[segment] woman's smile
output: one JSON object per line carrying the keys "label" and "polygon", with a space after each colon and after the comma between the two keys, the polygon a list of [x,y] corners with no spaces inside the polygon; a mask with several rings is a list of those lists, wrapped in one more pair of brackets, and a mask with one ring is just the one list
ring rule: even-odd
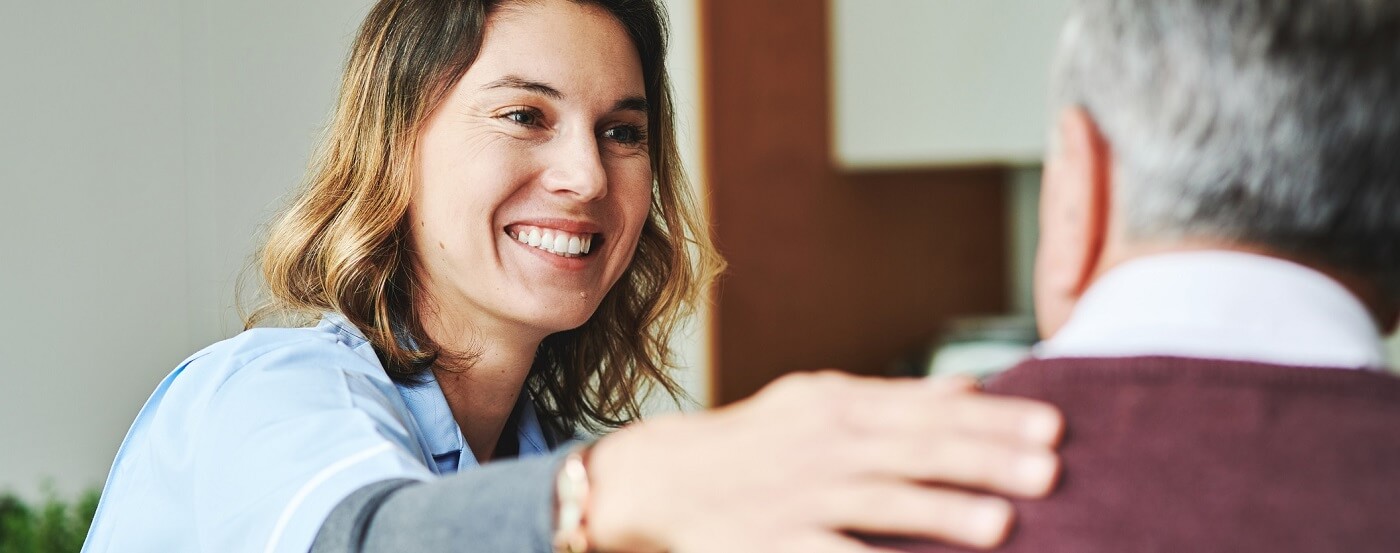
{"label": "woman's smile", "polygon": [[602,233],[598,231],[598,225],[585,222],[558,220],[546,221],[542,220],[517,223],[505,227],[505,233],[519,243],[559,257],[572,259],[587,258],[595,250],[594,245],[601,245]]}
{"label": "woman's smile", "polygon": [[599,266],[605,257],[600,250],[603,240],[603,234],[594,230],[601,227],[591,223],[563,220],[533,220],[526,223],[509,224],[504,230],[504,238],[513,244],[504,245],[509,249],[517,251],[527,259],[537,261],[552,269],[575,273]]}

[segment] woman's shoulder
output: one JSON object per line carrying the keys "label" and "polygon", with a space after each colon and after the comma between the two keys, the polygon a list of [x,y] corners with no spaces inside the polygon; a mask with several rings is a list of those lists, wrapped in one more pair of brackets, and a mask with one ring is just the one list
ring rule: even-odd
{"label": "woman's shoulder", "polygon": [[328,315],[321,319],[317,325],[304,327],[259,327],[246,330],[234,336],[211,345],[190,356],[184,364],[196,363],[205,364],[216,361],[240,366],[256,362],[268,356],[324,356],[341,357],[352,354],[379,368],[379,362],[371,345],[356,328],[337,315]]}
{"label": "woman's shoulder", "polygon": [[350,326],[329,316],[313,327],[251,329],[205,348],[183,362],[164,379],[143,408],[133,429],[148,426],[157,434],[162,427],[185,433],[192,424],[220,436],[254,435],[260,429],[294,421],[311,426],[333,420],[346,424],[352,419],[361,420],[374,434],[407,434],[408,417],[403,398],[377,358],[371,345]]}
{"label": "woman's shoulder", "polygon": [[171,381],[222,387],[233,381],[251,379],[312,384],[331,379],[341,380],[347,377],[369,380],[392,389],[392,384],[371,345],[356,328],[337,315],[326,315],[316,326],[289,328],[253,328],[202,349],[182,362],[170,376]]}
{"label": "woman's shoulder", "polygon": [[[320,521],[340,499],[371,482],[393,478],[430,479],[432,458],[420,444],[418,426],[370,346],[353,328],[328,317],[312,328],[254,328],[207,347],[184,361],[162,381],[138,415],[119,449],[103,495],[107,515],[99,514],[98,534],[136,543],[176,527],[188,529],[186,546],[215,531],[213,541],[230,550],[262,549],[286,528],[300,528],[306,544]],[[305,551],[302,541],[294,549]]]}

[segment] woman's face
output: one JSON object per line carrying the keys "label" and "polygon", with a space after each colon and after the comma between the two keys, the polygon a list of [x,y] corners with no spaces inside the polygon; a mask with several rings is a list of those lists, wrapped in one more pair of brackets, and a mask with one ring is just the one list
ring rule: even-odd
{"label": "woman's face", "polygon": [[640,59],[622,24],[600,7],[563,0],[511,4],[489,17],[479,56],[425,123],[418,140],[418,180],[410,206],[413,247],[424,283],[442,323],[471,325],[451,330],[482,331],[537,338],[584,324],[629,264],[651,203],[652,175],[646,140],[648,113]]}

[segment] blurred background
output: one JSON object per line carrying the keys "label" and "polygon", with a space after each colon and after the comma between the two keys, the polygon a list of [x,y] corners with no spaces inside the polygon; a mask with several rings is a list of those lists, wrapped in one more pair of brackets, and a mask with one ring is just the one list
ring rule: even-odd
{"label": "blurred background", "polygon": [[[667,0],[672,22],[671,71],[677,91],[682,152],[731,267],[708,307],[678,336],[684,382],[699,407],[735,402],[789,371],[836,367],[864,374],[986,373],[1015,362],[1034,340],[1029,292],[1040,156],[1044,146],[1046,73],[1065,0]],[[0,2],[0,287],[8,299],[0,333],[0,490],[34,498],[46,486],[63,497],[101,485],[128,425],[159,380],[189,354],[241,330],[233,292],[265,225],[297,185],[331,112],[342,61],[369,0],[113,0],[101,2]]]}

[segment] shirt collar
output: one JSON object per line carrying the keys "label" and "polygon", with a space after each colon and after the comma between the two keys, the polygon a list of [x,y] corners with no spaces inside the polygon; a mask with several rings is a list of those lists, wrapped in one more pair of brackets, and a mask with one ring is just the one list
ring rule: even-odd
{"label": "shirt collar", "polygon": [[355,347],[369,342],[362,332],[343,315],[337,312],[329,311],[322,313],[318,328],[330,330]]}
{"label": "shirt collar", "polygon": [[[427,371],[413,382],[395,382],[420,430],[420,439],[425,449],[433,456],[438,474],[446,474],[478,466],[478,461],[465,440],[437,380],[431,371]],[[549,451],[540,422],[530,395],[522,390],[515,406],[518,421],[516,430],[519,446],[519,457],[527,457],[541,455]]]}
{"label": "shirt collar", "polygon": [[1066,325],[1051,339],[1036,346],[1036,357],[1117,357],[1153,355],[1236,360],[1296,366],[1384,368],[1386,364],[1383,342],[1379,329],[1360,301],[1334,280],[1310,268],[1276,258],[1236,252],[1213,251],[1156,255],[1127,263],[1106,273],[1084,294]]}
{"label": "shirt collar", "polygon": [[[420,445],[431,455],[435,465],[431,467],[437,474],[447,474],[479,465],[464,438],[435,376],[430,370],[405,383],[396,378],[395,384],[417,426]],[[520,458],[549,453],[550,448],[530,394],[522,389],[515,407],[518,424],[516,428]],[[328,312],[323,314],[321,325],[330,325],[354,347],[369,344],[362,332],[339,313]]]}

